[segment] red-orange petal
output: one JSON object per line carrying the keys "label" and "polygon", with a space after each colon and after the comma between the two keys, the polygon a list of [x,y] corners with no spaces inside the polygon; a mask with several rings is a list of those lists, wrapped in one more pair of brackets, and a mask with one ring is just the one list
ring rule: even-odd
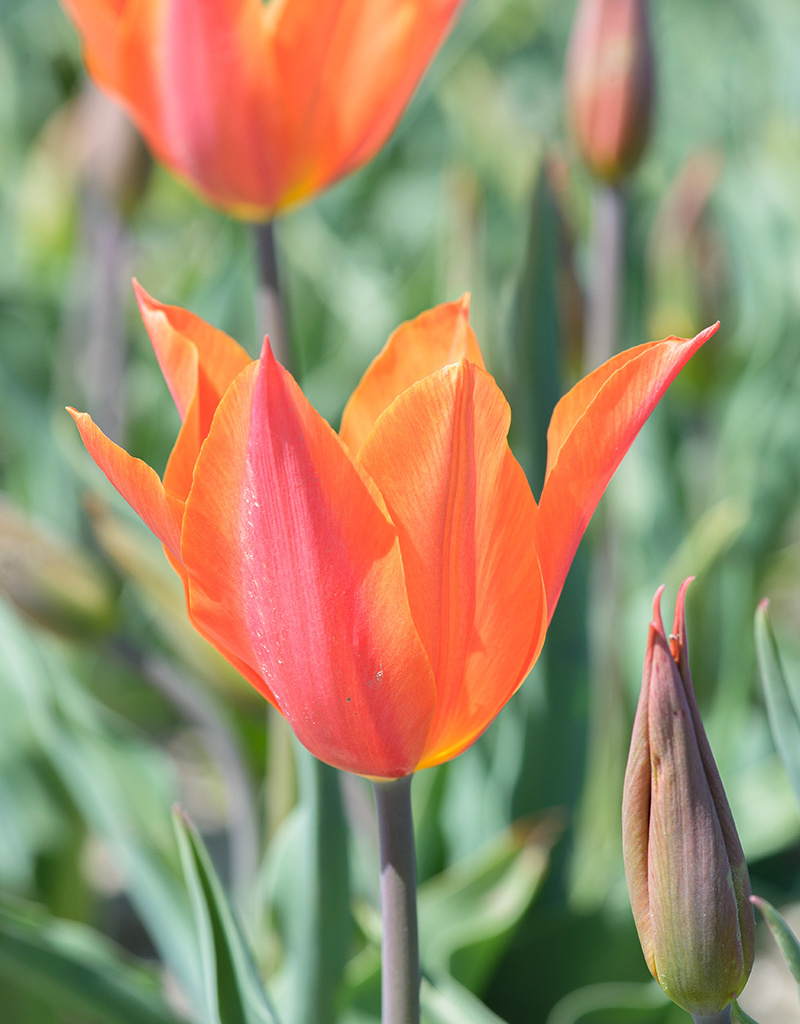
{"label": "red-orange petal", "polygon": [[125,108],[159,158],[169,162],[169,146],[163,131],[158,66],[159,42],[163,17],[163,0],[62,0],[62,4],[81,33],[87,67],[98,85],[112,94]]}
{"label": "red-orange petal", "polygon": [[285,159],[277,139],[262,136],[259,130],[259,80],[271,81],[272,75],[267,28],[269,23],[268,6],[261,0],[216,0],[212,3],[195,0],[163,0],[160,78],[163,125],[173,163],[184,176],[196,182],[206,194],[222,205],[272,204],[276,158]]}
{"label": "red-orange petal", "polygon": [[134,458],[107,438],[87,415],[70,408],[69,411],[77,425],[87,449],[98,466],[117,490],[175,558],[180,559],[180,531],[184,505],[166,492],[156,472],[144,462]]}
{"label": "red-orange petal", "polygon": [[200,400],[201,424],[205,434],[221,397],[241,370],[252,361],[248,353],[226,333],[213,327],[201,318],[180,307],[163,304],[152,298],[138,282],[133,281],[134,288],[141,313],[160,365],[182,420],[186,418],[189,406],[197,395]]}
{"label": "red-orange petal", "polygon": [[610,479],[642,426],[671,383],[688,360],[716,331],[719,325],[715,324],[689,340],[670,337],[662,341],[645,344],[619,354],[580,381],[555,407],[548,432],[548,465],[539,507],[537,540],[547,591],[547,604],[551,617],[579,542]]}
{"label": "red-orange petal", "polygon": [[506,439],[510,418],[508,405],[490,375],[464,358],[413,385],[383,413],[361,449],[357,459],[377,483],[399,534],[411,609],[435,672],[438,702],[419,768],[446,761],[470,745],[487,727],[520,684],[541,648],[547,623],[544,589],[534,542],[537,508],[523,471],[510,452]]}
{"label": "red-orange petal", "polygon": [[183,423],[164,474],[164,486],[168,492],[182,500],[186,499],[191,487],[194,467],[201,445],[207,434],[219,401],[238,373],[252,361],[246,351],[227,335],[193,314],[179,307],[165,305],[155,300],[135,281],[134,287],[143,319],[164,375]]}
{"label": "red-orange petal", "polygon": [[187,578],[187,601],[190,618],[198,631],[230,661],[274,704],[276,699],[260,674],[243,613],[243,603],[248,565],[238,532],[238,503],[245,466],[252,402],[258,364],[253,361],[236,379],[225,395],[226,409],[220,412],[206,441],[206,450],[198,462],[193,488],[187,501],[181,540],[181,552]]}
{"label": "red-orange petal", "polygon": [[276,105],[284,111],[284,125],[280,136],[291,171],[280,205],[298,200],[341,177],[372,157],[391,133],[424,72],[446,34],[461,0],[329,0],[314,3],[273,0],[274,16],[274,57],[280,96],[264,96],[263,109]]}
{"label": "red-orange petal", "polygon": [[190,578],[190,607],[194,623],[206,636],[253,660],[300,741],[317,757],[344,770],[377,777],[394,777],[411,772],[420,758],[436,698],[430,666],[410,614],[397,535],[374,486],[355,466],[343,444],[265,347],[258,373],[249,369],[239,376],[221,403],[198,461],[183,530],[183,556]]}
{"label": "red-orange petal", "polygon": [[347,404],[343,413],[339,434],[353,453],[357,452],[372,429],[379,415],[407,388],[445,366],[457,362],[463,357],[483,368],[483,357],[469,322],[469,296],[465,295],[461,300],[440,305],[403,324],[395,330],[382,350],[368,368]]}

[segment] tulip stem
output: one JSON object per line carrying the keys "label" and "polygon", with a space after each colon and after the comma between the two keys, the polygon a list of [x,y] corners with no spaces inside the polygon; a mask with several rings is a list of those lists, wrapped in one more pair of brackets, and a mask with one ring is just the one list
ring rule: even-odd
{"label": "tulip stem", "polygon": [[416,894],[416,866],[411,805],[411,775],[394,780],[373,783],[377,812],[381,866],[381,899],[383,928],[382,951],[382,1024],[420,1024],[420,978]]}
{"label": "tulip stem", "polygon": [[257,304],[260,332],[269,336],[273,354],[285,369],[294,372],[292,354],[279,275],[273,221],[254,224],[258,265],[258,281]]}
{"label": "tulip stem", "polygon": [[620,347],[620,308],[622,304],[625,227],[625,204],[621,186],[598,184],[594,192],[592,233],[588,281],[584,357],[584,373],[590,372],[612,357]]}
{"label": "tulip stem", "polygon": [[692,1014],[693,1021],[697,1024],[731,1024],[731,1012],[730,1003],[722,1010],[718,1014],[704,1015],[698,1015]]}

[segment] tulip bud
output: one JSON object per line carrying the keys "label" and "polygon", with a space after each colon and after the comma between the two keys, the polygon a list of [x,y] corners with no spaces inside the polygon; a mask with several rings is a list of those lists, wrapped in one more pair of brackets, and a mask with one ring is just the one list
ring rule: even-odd
{"label": "tulip bud", "polygon": [[648,967],[669,998],[695,1016],[718,1014],[742,989],[753,965],[755,928],[746,863],[734,822],[698,711],[689,670],[683,598],[691,577],[679,589],[672,635],[666,637],[660,613],[661,587],[655,595],[641,694],[637,710],[625,779],[622,815],[625,870],[635,922]]}
{"label": "tulip bud", "polygon": [[607,183],[616,183],[631,171],[640,157],[649,135],[654,89],[654,65],[646,0],[580,0],[573,25],[567,56],[566,77],[568,116],[581,154],[593,173]]}

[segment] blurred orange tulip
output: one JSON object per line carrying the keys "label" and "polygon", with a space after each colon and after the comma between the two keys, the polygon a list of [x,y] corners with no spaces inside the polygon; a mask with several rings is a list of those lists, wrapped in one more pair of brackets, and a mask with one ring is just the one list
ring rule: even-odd
{"label": "blurred orange tulip", "polygon": [[714,326],[691,340],[669,339],[625,351],[585,378],[560,401],[551,420],[547,474],[539,507],[506,441],[511,411],[488,372],[468,321],[467,300],[440,306],[399,327],[368,370],[345,409],[339,435],[310,406],[293,378],[274,359],[267,341],[260,360],[252,361],[233,340],[184,310],[159,304],[137,288],[142,314],[183,423],[163,478],[108,440],[85,414],[72,412],[94,461],[159,538],[185,586],[191,622],[285,715],[301,742],[317,757],[341,769],[376,778],[396,778],[455,757],[479,737],[514,693],[537,658],[574,552],[606,485],[648,415],[686,361],[716,331]]}
{"label": "blurred orange tulip", "polygon": [[83,37],[87,66],[95,81],[123,103],[158,159],[217,206],[245,219],[266,220],[282,209],[316,193],[369,160],[386,141],[453,20],[461,0],[247,0],[61,0]]}

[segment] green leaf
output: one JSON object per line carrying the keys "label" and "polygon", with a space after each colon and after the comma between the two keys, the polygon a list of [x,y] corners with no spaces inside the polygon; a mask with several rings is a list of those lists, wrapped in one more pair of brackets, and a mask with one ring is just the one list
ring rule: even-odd
{"label": "green leaf", "polygon": [[340,793],[341,773],[317,760],[295,740],[292,744],[299,783],[298,802],[271,841],[262,874],[259,904],[267,908],[273,931],[279,934],[282,944],[281,966],[271,980],[271,990],[284,1018],[294,1024],[333,1024],[338,1018],[338,1002],[344,969],[352,950],[353,924],[349,899],[348,831],[344,818]]}
{"label": "green leaf", "polygon": [[758,1024],[758,1022],[743,1010],[739,1005],[735,997],[731,1000],[731,1017],[733,1022],[738,1022],[738,1024]]}
{"label": "green leaf", "polygon": [[755,636],[758,661],[771,729],[776,745],[798,801],[800,804],[800,695],[791,688],[783,667],[768,613],[768,603],[766,599],[759,603],[755,618]]}
{"label": "green leaf", "polygon": [[0,906],[0,971],[16,984],[58,1007],[62,1015],[102,1024],[179,1024],[179,1018],[169,1010],[154,972],[133,963],[109,941],[89,927],[73,922],[52,918],[39,908],[20,904]]}
{"label": "green leaf", "polygon": [[612,1021],[616,1024],[643,1024],[662,1020],[665,1007],[669,1005],[669,1000],[656,982],[638,983],[611,982],[591,985],[575,990],[562,998],[552,1010],[546,1024],[581,1024],[581,1022],[601,1024]]}
{"label": "green leaf", "polygon": [[135,738],[119,719],[111,723],[111,715],[77,682],[57,649],[39,636],[33,637],[5,605],[0,603],[0,633],[4,655],[0,663],[0,684],[21,701],[34,742],[50,763],[84,821],[108,845],[128,895],[163,960],[193,1004],[200,1003],[200,987],[188,903],[178,872],[161,850],[170,842],[169,819],[164,809],[172,799],[162,755]]}
{"label": "green leaf", "polygon": [[419,893],[419,908],[422,962],[426,970],[452,976],[472,990],[479,990],[488,977],[538,890],[548,865],[550,849],[558,834],[549,821],[533,827],[520,825],[509,827],[485,848],[420,886]]}
{"label": "green leaf", "polygon": [[423,977],[420,995],[423,1024],[504,1024],[503,1020],[485,1006],[470,992],[451,977],[445,974],[438,973],[431,977]]}
{"label": "green leaf", "polygon": [[766,900],[757,896],[752,896],[751,901],[761,912],[786,961],[793,976],[800,986],[800,943],[794,935],[785,920],[775,908]]}
{"label": "green leaf", "polygon": [[214,1024],[277,1024],[277,1019],[265,991],[252,955],[200,835],[181,809],[176,807],[173,817],[184,873],[190,893],[200,945],[201,964],[205,985],[207,1014]]}

